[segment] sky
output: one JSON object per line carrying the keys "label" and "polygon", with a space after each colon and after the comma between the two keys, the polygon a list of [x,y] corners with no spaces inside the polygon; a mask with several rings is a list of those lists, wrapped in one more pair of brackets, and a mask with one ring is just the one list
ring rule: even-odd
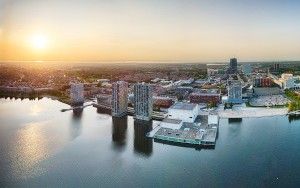
{"label": "sky", "polygon": [[231,57],[236,57],[241,61],[269,61],[300,60],[300,1],[294,0],[182,0],[142,0],[136,1],[128,0],[5,0],[0,0],[0,60],[48,60],[71,61],[173,61],[196,62],[225,62]]}

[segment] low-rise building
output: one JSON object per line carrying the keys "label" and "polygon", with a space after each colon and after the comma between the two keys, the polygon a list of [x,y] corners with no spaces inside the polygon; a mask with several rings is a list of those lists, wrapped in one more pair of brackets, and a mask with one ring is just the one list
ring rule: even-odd
{"label": "low-rise building", "polygon": [[189,97],[190,98],[190,102],[193,103],[199,104],[203,103],[208,104],[217,104],[221,102],[221,94],[219,90],[217,89],[208,89],[204,90],[199,90],[201,91],[191,93]]}
{"label": "low-rise building", "polygon": [[171,119],[179,119],[183,121],[184,122],[190,122],[190,123],[194,122],[196,118],[199,113],[198,109],[198,105],[197,104],[189,103],[178,102],[176,103],[168,109],[168,115],[167,117]]}

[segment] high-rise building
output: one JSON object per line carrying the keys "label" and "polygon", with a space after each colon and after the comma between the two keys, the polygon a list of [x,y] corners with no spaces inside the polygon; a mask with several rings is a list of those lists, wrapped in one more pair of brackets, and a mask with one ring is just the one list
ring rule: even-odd
{"label": "high-rise building", "polygon": [[84,85],[81,83],[71,83],[70,92],[71,103],[74,105],[83,104],[84,102]]}
{"label": "high-rise building", "polygon": [[128,83],[123,81],[118,81],[112,84],[112,116],[117,116],[119,117],[127,114],[128,102]]}
{"label": "high-rise building", "polygon": [[134,85],[134,102],[135,118],[140,120],[144,120],[148,121],[151,120],[152,116],[153,103],[152,92],[152,88],[150,85],[143,83],[139,83]]}
{"label": "high-rise building", "polygon": [[242,97],[242,85],[240,81],[236,80],[228,80],[228,102],[230,103],[239,104],[243,102]]}
{"label": "high-rise building", "polygon": [[245,75],[250,75],[252,72],[252,68],[250,64],[246,64],[242,66],[242,70]]}
{"label": "high-rise building", "polygon": [[230,61],[228,72],[230,74],[236,74],[237,72],[237,59],[235,58],[231,58]]}

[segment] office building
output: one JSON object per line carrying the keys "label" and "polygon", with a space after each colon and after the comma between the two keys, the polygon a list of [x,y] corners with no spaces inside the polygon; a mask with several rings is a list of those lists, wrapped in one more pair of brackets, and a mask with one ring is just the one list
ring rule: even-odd
{"label": "office building", "polygon": [[127,114],[128,102],[128,83],[123,81],[118,81],[112,84],[112,116],[115,116],[119,117]]}
{"label": "office building", "polygon": [[242,97],[242,85],[240,81],[236,80],[228,80],[228,102],[231,103],[235,104],[239,104],[243,102]]}
{"label": "office building", "polygon": [[231,74],[236,74],[237,72],[237,59],[236,58],[232,58],[231,60],[230,58],[230,65],[229,63],[228,73]]}
{"label": "office building", "polygon": [[152,88],[150,85],[143,83],[139,83],[134,85],[134,105],[135,117],[136,119],[148,121],[151,120],[152,115],[153,103],[152,92]]}
{"label": "office building", "polygon": [[74,105],[76,105],[83,104],[84,102],[84,85],[81,83],[71,83],[70,92],[71,103]]}

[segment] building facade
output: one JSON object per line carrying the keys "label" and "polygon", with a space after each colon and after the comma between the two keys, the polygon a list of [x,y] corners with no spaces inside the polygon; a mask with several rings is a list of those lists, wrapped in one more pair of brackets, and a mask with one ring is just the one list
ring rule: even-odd
{"label": "building facade", "polygon": [[71,102],[73,105],[82,104],[84,103],[84,87],[83,83],[71,83],[70,92]]}
{"label": "building facade", "polygon": [[134,85],[134,105],[135,117],[136,119],[148,121],[151,120],[152,116],[153,107],[152,86],[144,83],[139,83]]}
{"label": "building facade", "polygon": [[228,71],[229,74],[236,74],[238,69],[237,68],[237,59],[235,58],[234,58],[230,59],[230,61]]}
{"label": "building facade", "polygon": [[127,114],[128,104],[128,83],[123,81],[118,81],[112,84],[112,101],[111,99],[112,105],[112,116],[116,116],[119,117],[123,116]]}
{"label": "building facade", "polygon": [[271,87],[273,82],[272,83],[272,79],[268,77],[257,77],[255,78],[254,79],[254,86],[257,87]]}
{"label": "building facade", "polygon": [[202,104],[200,103],[209,104],[217,104],[221,102],[221,94],[219,90],[215,89],[211,89],[207,90],[201,90],[197,92],[191,93],[189,97],[191,103]]}
{"label": "building facade", "polygon": [[189,103],[178,102],[176,103],[168,109],[168,118],[170,119],[181,120],[184,122],[186,122],[193,123],[197,117],[199,113],[198,105],[197,104]]}
{"label": "building facade", "polygon": [[236,80],[228,80],[228,101],[229,103],[238,104],[243,103],[242,96],[242,85],[240,81]]}

